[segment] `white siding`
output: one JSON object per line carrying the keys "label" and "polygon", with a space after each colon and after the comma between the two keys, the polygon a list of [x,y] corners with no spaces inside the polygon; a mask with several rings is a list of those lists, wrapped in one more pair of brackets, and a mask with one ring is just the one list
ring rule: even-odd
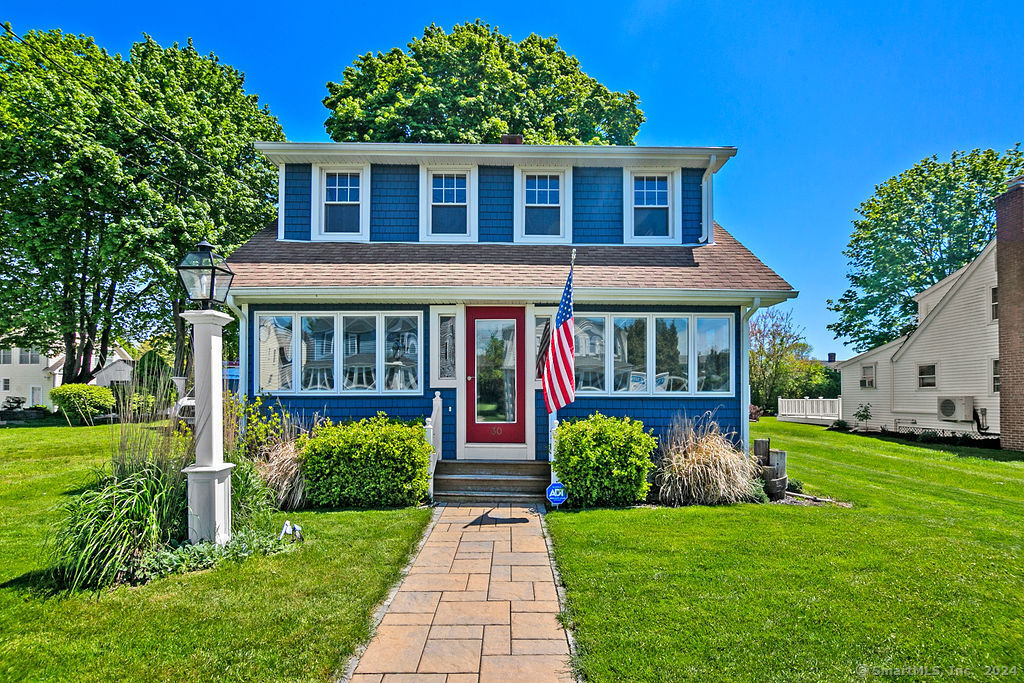
{"label": "white siding", "polygon": [[[11,363],[0,363],[0,406],[9,396],[25,398],[25,407],[31,406],[31,387],[40,387],[42,403],[52,408],[52,403],[49,398],[49,392],[53,385],[52,375],[45,371],[51,360],[41,354],[38,363],[28,364],[21,364],[19,349],[11,349]],[[9,380],[9,390],[4,390],[5,380]]]}
{"label": "white siding", "polygon": [[[944,295],[938,300],[926,296],[929,312],[917,330],[902,344],[886,345],[850,360],[842,366],[843,418],[853,424],[852,414],[861,403],[871,402],[873,417],[869,425],[893,428],[897,419],[908,425],[912,419],[916,428],[973,431],[974,425],[968,422],[950,422],[937,419],[937,399],[941,396],[972,396],[977,409],[986,409],[990,433],[999,433],[999,395],[992,391],[991,362],[998,357],[998,323],[990,318],[990,291],[996,286],[995,247],[993,243],[953,284],[939,287]],[[860,367],[867,362],[877,362],[876,391],[859,389]],[[918,365],[936,364],[936,387],[918,388]]]}

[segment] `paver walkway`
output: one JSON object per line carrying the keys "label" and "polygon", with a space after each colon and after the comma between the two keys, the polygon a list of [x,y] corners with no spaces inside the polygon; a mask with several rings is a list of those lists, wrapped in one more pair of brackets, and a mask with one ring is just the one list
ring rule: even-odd
{"label": "paver walkway", "polygon": [[534,506],[500,505],[447,505],[442,508],[439,518],[388,608],[373,638],[359,662],[351,680],[355,683],[415,681],[444,683],[502,681],[571,681],[567,636],[557,618],[559,604],[538,510]]}

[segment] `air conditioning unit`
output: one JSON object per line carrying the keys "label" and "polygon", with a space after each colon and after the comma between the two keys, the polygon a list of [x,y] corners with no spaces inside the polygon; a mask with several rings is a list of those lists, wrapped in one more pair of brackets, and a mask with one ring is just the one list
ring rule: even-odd
{"label": "air conditioning unit", "polygon": [[939,397],[937,401],[937,416],[939,420],[955,422],[969,422],[973,420],[973,413],[974,405],[972,396],[953,396],[951,397]]}

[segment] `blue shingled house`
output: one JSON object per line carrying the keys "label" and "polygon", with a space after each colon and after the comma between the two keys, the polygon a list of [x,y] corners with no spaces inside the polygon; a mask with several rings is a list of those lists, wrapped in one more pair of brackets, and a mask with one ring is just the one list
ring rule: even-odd
{"label": "blue shingled house", "polygon": [[540,146],[517,144],[303,143],[273,142],[256,145],[280,169],[279,219],[229,257],[235,276],[229,302],[240,318],[240,387],[243,394],[267,396],[300,415],[355,419],[382,411],[401,417],[431,417],[442,460],[435,476],[436,497],[472,499],[472,494],[524,493],[527,479],[547,480],[550,420],[539,388],[537,348],[555,313],[575,247],[576,401],[558,413],[558,419],[601,413],[638,418],[661,434],[678,414],[695,417],[708,412],[743,444],[748,434],[747,323],[754,310],[797,296],[793,288],[713,221],[713,177],[737,151],[731,147]]}

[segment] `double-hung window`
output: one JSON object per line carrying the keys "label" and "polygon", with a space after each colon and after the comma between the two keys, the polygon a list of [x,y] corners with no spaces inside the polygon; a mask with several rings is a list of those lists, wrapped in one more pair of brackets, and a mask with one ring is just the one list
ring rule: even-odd
{"label": "double-hung window", "polygon": [[314,175],[320,179],[316,186],[314,205],[319,207],[319,212],[314,220],[315,226],[313,239],[325,241],[365,241],[369,239],[369,214],[370,170],[368,165],[364,167],[319,167]]}
{"label": "double-hung window", "polygon": [[937,385],[937,381],[936,364],[921,364],[917,366],[918,388],[935,388]]}
{"label": "double-hung window", "polygon": [[992,287],[990,291],[990,312],[991,320],[994,321],[998,320],[998,287]]}
{"label": "double-hung window", "polygon": [[999,359],[993,359],[991,363],[991,373],[992,393],[1000,393],[1000,380]]}
{"label": "double-hung window", "polygon": [[34,365],[40,363],[40,355],[38,351],[30,349],[20,349],[19,360],[19,364],[24,365]]}
{"label": "double-hung window", "polygon": [[515,172],[514,191],[517,200],[514,213],[515,242],[558,243],[571,241],[571,168],[547,169],[527,169],[517,168]]}
{"label": "double-hung window", "polygon": [[396,312],[345,312],[341,313],[308,313],[260,314],[257,318],[257,359],[255,371],[256,390],[260,393],[419,393],[422,385],[421,314]]}
{"label": "double-hung window", "polygon": [[624,239],[626,243],[645,244],[670,244],[675,242],[678,236],[681,223],[679,202],[680,172],[674,171],[642,171],[638,170],[625,172],[624,197]]}
{"label": "double-hung window", "polygon": [[863,365],[861,368],[861,377],[859,383],[860,388],[864,388],[875,389],[875,365],[871,364],[872,365]]}
{"label": "double-hung window", "polygon": [[[735,363],[733,316],[714,314],[594,314],[589,312],[577,314],[574,319],[576,393],[639,395],[732,395],[734,388],[733,372]],[[535,341],[538,351],[543,348],[550,316],[540,313],[535,320]],[[542,359],[538,353],[538,378],[542,373]]]}
{"label": "double-hung window", "polygon": [[9,378],[3,378],[0,382],[0,390],[5,391],[10,391],[11,383]]}
{"label": "double-hung window", "polygon": [[0,364],[12,364],[12,349],[0,349]]}
{"label": "double-hung window", "polygon": [[436,241],[459,242],[475,241],[477,232],[475,186],[476,168],[458,168],[428,169],[421,166],[421,200],[420,237],[422,241]]}

